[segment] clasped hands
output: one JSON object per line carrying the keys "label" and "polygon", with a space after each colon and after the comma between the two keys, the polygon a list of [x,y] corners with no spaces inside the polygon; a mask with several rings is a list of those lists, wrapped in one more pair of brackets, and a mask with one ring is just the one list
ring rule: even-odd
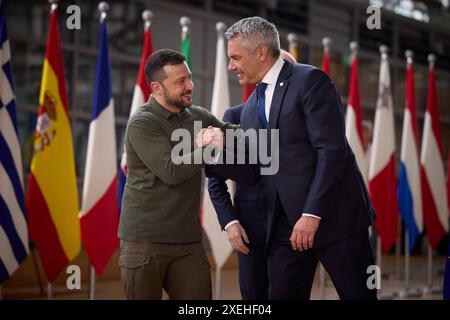
{"label": "clasped hands", "polygon": [[220,128],[209,126],[206,128],[201,129],[197,135],[196,139],[196,143],[199,148],[209,146],[207,145],[213,144],[217,145],[221,150],[223,148],[224,140],[223,133]]}

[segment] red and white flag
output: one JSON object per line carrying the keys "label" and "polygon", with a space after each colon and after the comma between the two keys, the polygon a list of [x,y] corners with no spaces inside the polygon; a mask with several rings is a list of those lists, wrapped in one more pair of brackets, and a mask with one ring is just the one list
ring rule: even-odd
{"label": "red and white flag", "polygon": [[427,107],[425,115],[420,163],[423,203],[423,215],[426,233],[430,244],[433,250],[437,248],[439,241],[448,233],[448,208],[446,187],[442,144],[438,103],[436,89],[436,78],[434,66],[434,59],[431,55],[429,58],[430,62],[429,73],[428,86]]}
{"label": "red and white flag", "polygon": [[375,117],[373,142],[369,170],[369,190],[373,205],[378,217],[375,223],[376,231],[380,237],[383,251],[386,252],[395,244],[397,236],[398,216],[398,208],[396,178],[395,157],[395,143],[394,116],[391,90],[389,64],[387,52],[387,48],[383,46],[379,49],[382,53],[380,68],[379,88],[376,112]]}
{"label": "red and white flag", "polygon": [[322,39],[323,47],[323,53],[322,70],[330,76],[331,76],[330,71],[329,57],[329,53],[331,42],[330,38],[326,37]]}
{"label": "red and white flag", "polygon": [[[223,22],[216,23],[217,38],[216,65],[212,101],[211,112],[217,119],[222,119],[225,111],[230,105],[230,99],[227,67],[224,34],[226,27]],[[202,224],[204,230],[208,237],[211,247],[216,266],[219,270],[224,264],[233,250],[228,240],[226,232],[220,232],[220,227],[214,207],[209,196],[207,185],[208,185],[206,180],[203,194],[202,211],[203,211]],[[234,196],[234,187],[229,179],[227,182],[231,195]]]}
{"label": "red and white flag", "polygon": [[[153,51],[153,48],[151,36],[151,20],[153,17],[152,11],[147,10],[143,12],[143,19],[145,23],[143,49],[140,61],[140,65],[138,73],[137,81],[134,88],[134,92],[130,112],[130,117],[137,108],[145,103],[149,98],[151,91],[145,77],[145,65],[147,60]],[[127,167],[126,153],[124,152],[121,159],[119,175],[118,196],[118,203],[119,211],[121,208],[122,198],[126,181],[126,165]]]}
{"label": "red and white flag", "polygon": [[358,73],[358,61],[357,44],[352,42],[352,52],[353,50],[350,74],[349,97],[346,115],[346,135],[349,143],[356,157],[357,163],[367,185],[368,172],[364,141],[363,142],[362,109],[360,101]]}

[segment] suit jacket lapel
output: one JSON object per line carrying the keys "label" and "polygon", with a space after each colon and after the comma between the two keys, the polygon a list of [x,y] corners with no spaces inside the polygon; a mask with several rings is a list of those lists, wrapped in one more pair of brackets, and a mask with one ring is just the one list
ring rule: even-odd
{"label": "suit jacket lapel", "polygon": [[272,99],[269,118],[268,129],[273,129],[277,128],[279,116],[283,100],[286,90],[289,85],[289,77],[291,72],[292,64],[286,61],[285,62],[278,77],[276,85]]}

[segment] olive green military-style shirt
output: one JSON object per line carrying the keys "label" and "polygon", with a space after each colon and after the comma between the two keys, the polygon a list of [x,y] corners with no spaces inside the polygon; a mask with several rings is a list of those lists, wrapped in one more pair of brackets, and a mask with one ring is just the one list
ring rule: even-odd
{"label": "olive green military-style shirt", "polygon": [[[207,110],[196,105],[183,110],[180,114],[172,113],[161,106],[154,98],[150,97],[149,101],[134,112],[128,122],[125,137],[125,146],[127,155],[128,175],[124,191],[118,235],[120,239],[136,242],[169,243],[188,243],[201,241],[201,228],[199,218],[199,211],[201,188],[201,172],[203,164],[194,164],[194,158],[201,159],[202,148],[197,148],[195,142],[194,121],[201,121],[201,128],[211,126],[218,127],[223,130],[227,128],[238,128],[233,125],[224,123],[217,119]],[[190,159],[190,164],[183,163],[175,164],[171,158],[172,148],[181,141],[170,141],[174,129],[186,128],[190,134],[192,148],[186,153],[180,156],[185,160]]]}

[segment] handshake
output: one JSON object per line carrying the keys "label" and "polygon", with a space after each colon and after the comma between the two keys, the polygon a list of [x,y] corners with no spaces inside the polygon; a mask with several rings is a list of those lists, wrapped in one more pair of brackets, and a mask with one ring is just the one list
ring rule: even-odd
{"label": "handshake", "polygon": [[221,150],[223,149],[224,141],[224,137],[223,133],[220,128],[209,126],[206,128],[201,129],[197,135],[196,142],[197,146],[200,148],[205,147],[209,145],[215,145]]}

